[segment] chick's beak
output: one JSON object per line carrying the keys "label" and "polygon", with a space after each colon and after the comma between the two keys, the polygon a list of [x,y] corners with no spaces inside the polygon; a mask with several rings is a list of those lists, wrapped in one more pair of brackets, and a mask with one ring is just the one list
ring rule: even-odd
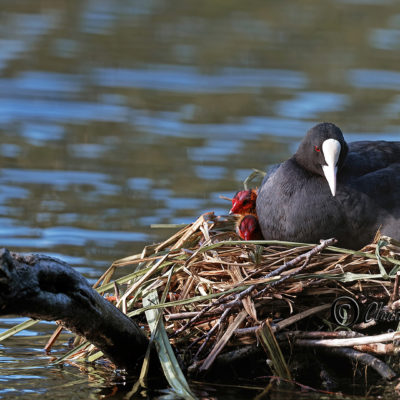
{"label": "chick's beak", "polygon": [[235,214],[237,211],[237,205],[238,207],[237,201],[233,201],[232,204],[233,204],[232,207],[229,212],[229,215]]}

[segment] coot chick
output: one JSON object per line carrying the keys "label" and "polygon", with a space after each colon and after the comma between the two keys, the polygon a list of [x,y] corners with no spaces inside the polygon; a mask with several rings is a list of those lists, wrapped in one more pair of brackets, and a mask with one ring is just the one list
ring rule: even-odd
{"label": "coot chick", "polygon": [[245,240],[262,240],[263,238],[257,217],[251,214],[247,214],[241,216],[237,222],[236,227],[236,231],[239,237]]}
{"label": "coot chick", "polygon": [[321,123],[310,129],[294,155],[288,160],[284,162],[271,174],[265,178],[258,192],[256,210],[264,238],[312,243],[331,237],[338,238],[340,246],[357,249],[371,242],[379,228],[385,234],[400,240],[400,142],[372,141],[353,142],[347,145],[339,128],[331,123]]}
{"label": "coot chick", "polygon": [[254,189],[249,189],[247,190],[238,191],[232,199],[232,207],[228,214],[238,214],[242,215],[247,214],[251,214],[256,215],[256,207],[257,191]]}

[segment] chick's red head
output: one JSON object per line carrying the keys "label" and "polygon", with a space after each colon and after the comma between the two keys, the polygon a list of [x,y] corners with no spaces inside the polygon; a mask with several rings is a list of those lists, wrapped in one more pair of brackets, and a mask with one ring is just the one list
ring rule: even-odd
{"label": "chick's red head", "polygon": [[259,240],[263,239],[260,227],[256,216],[249,214],[242,217],[239,221],[237,227],[237,232],[240,237],[244,240]]}
{"label": "chick's red head", "polygon": [[256,206],[257,192],[253,189],[238,191],[232,199],[232,207],[229,214],[242,214],[240,215],[249,214],[255,214]]}

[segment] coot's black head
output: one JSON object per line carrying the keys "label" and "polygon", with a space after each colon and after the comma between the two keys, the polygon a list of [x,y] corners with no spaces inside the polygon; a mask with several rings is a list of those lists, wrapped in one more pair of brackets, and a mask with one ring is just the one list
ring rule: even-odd
{"label": "coot's black head", "polygon": [[297,163],[305,169],[312,173],[326,177],[333,196],[335,196],[336,190],[336,176],[337,172],[342,166],[348,151],[348,147],[343,137],[341,130],[335,125],[331,123],[320,123],[309,130],[300,145],[294,157]]}

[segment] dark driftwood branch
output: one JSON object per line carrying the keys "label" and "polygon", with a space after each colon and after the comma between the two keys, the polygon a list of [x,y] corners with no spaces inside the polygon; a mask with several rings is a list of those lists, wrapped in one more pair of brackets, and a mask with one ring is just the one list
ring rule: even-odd
{"label": "dark driftwood branch", "polygon": [[379,359],[369,354],[363,353],[353,349],[344,347],[336,348],[324,348],[324,350],[330,354],[334,354],[348,358],[356,363],[360,363],[372,368],[383,378],[387,380],[391,380],[396,377],[396,373],[385,363]]}
{"label": "dark driftwood branch", "polygon": [[43,255],[11,253],[3,248],[0,252],[0,315],[14,314],[44,320],[61,320],[66,328],[84,337],[96,346],[120,368],[134,370],[138,362],[143,359],[147,346],[148,340],[136,323],[93,290],[85,278],[67,264],[59,260]]}
{"label": "dark driftwood branch", "polygon": [[[349,347],[350,346],[355,346],[359,347],[374,344],[383,344],[379,343],[394,340],[396,332],[391,332],[389,333],[372,336],[361,336],[350,337],[353,335],[346,335],[346,338],[324,339],[296,339],[295,344],[299,346],[310,347],[327,352],[331,354],[339,355],[373,368],[377,372],[384,378],[388,380],[393,379],[396,375],[394,371],[385,363],[372,355],[367,353],[361,352]],[[310,336],[310,332],[305,336]],[[341,334],[340,337],[345,336]]]}

